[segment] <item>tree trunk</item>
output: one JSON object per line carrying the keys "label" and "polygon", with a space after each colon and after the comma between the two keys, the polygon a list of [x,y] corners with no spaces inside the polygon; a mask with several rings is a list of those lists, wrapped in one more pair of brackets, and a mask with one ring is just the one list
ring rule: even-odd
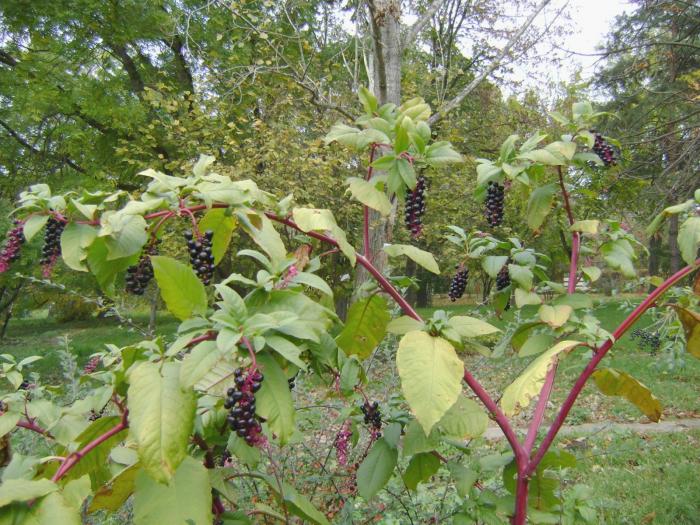
{"label": "tree trunk", "polygon": [[[0,312],[4,312],[5,314],[4,320],[2,326],[0,329],[0,340],[4,339],[7,329],[10,320],[12,316],[14,303],[19,296],[20,291],[22,288],[23,284],[21,281],[15,288],[12,293],[7,300],[0,309]],[[4,296],[7,288],[4,286],[2,295]]]}
{"label": "tree trunk", "polygon": [[668,241],[670,254],[670,273],[673,274],[680,270],[681,266],[681,258],[678,243],[678,238],[679,224],[678,215],[671,215],[669,219],[669,237]]}

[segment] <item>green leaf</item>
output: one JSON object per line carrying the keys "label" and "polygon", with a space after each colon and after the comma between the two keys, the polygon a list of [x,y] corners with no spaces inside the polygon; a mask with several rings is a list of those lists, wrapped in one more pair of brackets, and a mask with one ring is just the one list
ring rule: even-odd
{"label": "green leaf", "polygon": [[219,349],[216,341],[203,341],[194,347],[190,353],[183,358],[180,370],[180,382],[183,388],[188,388],[192,387],[200,381],[216,364],[221,358],[223,354]]}
{"label": "green leaf", "polygon": [[545,146],[545,150],[560,156],[570,161],[574,156],[576,152],[577,146],[575,142],[569,141],[555,141]]}
{"label": "green leaf", "polygon": [[342,122],[338,122],[332,126],[330,131],[324,138],[324,143],[327,145],[333,142],[337,142],[343,145],[355,148],[358,146],[358,142],[361,130],[357,128],[348,126]]}
{"label": "green leaf", "polygon": [[467,497],[472,488],[478,479],[478,474],[476,471],[469,469],[458,463],[450,461],[447,466],[455,482],[455,487],[458,493],[462,498]]}
{"label": "green leaf", "polygon": [[630,243],[625,239],[619,239],[607,242],[600,246],[600,251],[607,265],[613,269],[621,272],[625,277],[632,278],[636,276],[636,271],[633,262],[636,258],[634,251]]}
{"label": "green leaf", "polygon": [[351,177],[346,179],[346,183],[352,196],[366,206],[375,210],[384,216],[388,215],[391,211],[392,205],[384,191],[379,190],[374,182],[365,180],[358,177]]}
{"label": "green leaf", "polygon": [[[36,525],[52,525],[56,524],[65,525],[81,525],[82,521],[81,518],[80,509],[70,504],[62,494],[58,492],[54,492],[43,498],[37,503],[36,507],[31,509],[30,513],[32,517],[36,519]],[[28,525],[34,523],[25,521]]]}
{"label": "green leaf", "polygon": [[554,201],[554,197],[558,190],[558,184],[552,183],[536,188],[531,194],[529,200],[526,214],[528,226],[533,230],[538,230],[542,225],[544,221],[551,209]]}
{"label": "green leaf", "polygon": [[65,227],[60,240],[62,257],[67,266],[76,271],[89,271],[84,262],[87,258],[87,251],[97,235],[97,229],[88,225],[71,222]]}
{"label": "green leaf", "polygon": [[114,296],[114,285],[117,274],[125,270],[137,261],[138,255],[115,260],[108,260],[108,252],[105,240],[97,237],[91,245],[87,253],[87,261],[90,271],[95,277],[101,289],[107,296]]}
{"label": "green leaf", "polygon": [[658,422],[662,414],[662,409],[660,401],[656,398],[648,388],[630,375],[624,372],[608,368],[593,371],[593,378],[597,386],[602,393],[608,396],[622,396],[633,404],[638,408],[652,421]]}
{"label": "green leaf", "polygon": [[696,312],[683,308],[677,305],[672,305],[678,316],[683,326],[686,340],[686,349],[690,354],[699,359],[700,359],[700,315]]}
{"label": "green leaf", "polygon": [[598,232],[600,221],[598,220],[580,220],[575,222],[570,226],[569,230],[573,232],[578,232],[590,234],[595,234]]}
{"label": "green leaf", "polygon": [[428,453],[422,453],[413,456],[410,461],[403,476],[404,481],[408,489],[415,490],[420,482],[426,481],[436,473],[440,467],[440,460],[432,454]]}
{"label": "green leaf", "polygon": [[538,305],[542,303],[542,300],[538,294],[534,292],[530,292],[526,291],[521,288],[516,288],[514,293],[515,297],[516,307],[521,308],[526,305]]}
{"label": "green leaf", "polygon": [[365,112],[369,115],[373,115],[377,110],[377,100],[375,96],[364,86],[360,86],[358,92],[358,96],[364,108]]}
{"label": "green leaf", "polygon": [[429,452],[436,449],[439,445],[439,440],[437,436],[437,431],[432,432],[430,436],[426,436],[420,424],[417,420],[413,419],[405,426],[405,434],[403,438],[403,454],[405,457],[424,452]]}
{"label": "green leaf", "polygon": [[275,359],[266,352],[262,352],[257,355],[257,361],[265,378],[260,389],[256,395],[256,411],[261,417],[265,418],[270,428],[277,436],[281,445],[287,444],[295,429],[295,410],[286,375]]}
{"label": "green leaf", "polygon": [[325,516],[319,511],[313,505],[306,497],[298,493],[294,487],[283,481],[279,483],[275,477],[267,475],[260,476],[265,480],[276,496],[289,511],[302,519],[304,523],[311,522],[320,525],[330,525]]}
{"label": "green leaf", "polygon": [[27,242],[31,241],[31,240],[45,225],[49,219],[49,215],[32,215],[27,218],[23,226],[23,234]]}
{"label": "green leaf", "polygon": [[139,253],[147,241],[148,237],[146,232],[148,226],[144,218],[140,215],[134,215],[112,212],[105,212],[102,217],[101,222],[102,226],[100,230],[99,236],[103,237],[108,251],[108,260],[113,260],[131,256]]}
{"label": "green leaf", "polygon": [[308,272],[298,272],[293,278],[291,282],[308,286],[314,288],[331,297],[333,296],[333,292],[329,285],[319,276]]}
{"label": "green leaf", "polygon": [[291,363],[297,366],[303,370],[306,370],[307,366],[305,362],[300,357],[302,349],[294,343],[283,337],[275,335],[265,335],[265,341],[267,345]]}
{"label": "green leaf", "polygon": [[424,251],[414,246],[398,244],[395,244],[384,247],[384,252],[390,257],[406,256],[424,268],[433,273],[439,275],[440,271],[438,265],[433,256],[430,252]]}
{"label": "green leaf", "polygon": [[396,158],[395,154],[389,154],[381,157],[373,161],[371,165],[374,169],[385,171],[390,169],[394,166]]}
{"label": "green leaf", "polygon": [[58,490],[58,485],[47,479],[32,480],[18,479],[6,479],[0,486],[0,508],[13,502],[19,502],[32,500],[41,497]]}
{"label": "green leaf", "polygon": [[649,235],[651,235],[659,229],[667,217],[679,214],[689,210],[695,205],[694,199],[689,199],[682,203],[665,208],[661,213],[657,215],[647,228],[645,232]]}
{"label": "green leaf", "polygon": [[482,261],[482,267],[484,270],[490,277],[495,279],[499,272],[508,261],[508,256],[486,256]]}
{"label": "green leaf", "polygon": [[467,316],[454,316],[449,319],[448,323],[452,327],[464,338],[472,338],[495,333],[502,331],[500,329],[486,322],[476,318]]}
{"label": "green leaf", "polygon": [[383,339],[386,333],[387,326],[391,318],[386,300],[377,294],[365,299],[354,303],[349,310],[344,328],[336,338],[337,345],[348,355],[356,355],[361,359],[366,359]]}
{"label": "green leaf", "polygon": [[224,256],[227,250],[236,226],[236,220],[234,216],[229,214],[227,209],[221,208],[215,208],[208,211],[200,221],[198,226],[201,231],[211,230],[214,234],[212,240],[212,253],[214,256],[214,263],[218,265]]}
{"label": "green leaf", "polygon": [[477,438],[485,432],[488,426],[489,418],[481,406],[474,401],[461,395],[439,422],[438,426],[443,433],[451,438],[461,440]]}
{"label": "green leaf", "polygon": [[698,247],[700,247],[700,217],[696,216],[690,216],[681,226],[678,235],[678,245],[680,249],[682,257],[687,264],[693,265],[698,256]]}
{"label": "green leaf", "polygon": [[541,320],[549,325],[553,328],[557,328],[563,325],[567,322],[573,311],[572,307],[568,305],[558,305],[554,306],[546,305],[542,305],[539,310],[539,316]]}
{"label": "green leaf", "polygon": [[513,416],[517,411],[519,407],[527,407],[534,396],[538,395],[544,382],[547,372],[557,359],[561,352],[569,351],[582,343],[578,341],[566,340],[560,342],[535,359],[530,364],[513,383],[508,386],[503,393],[500,404],[506,416]]}
{"label": "green leaf", "polygon": [[526,357],[539,354],[550,348],[554,341],[554,336],[544,333],[536,334],[530,336],[520,348],[518,353],[519,357]]}
{"label": "green leaf", "polygon": [[557,152],[544,149],[538,149],[523,153],[522,153],[516,158],[520,159],[524,159],[545,165],[558,166],[566,165],[566,160],[563,155]]}
{"label": "green leaf", "polygon": [[0,438],[2,437],[14,429],[16,425],[20,418],[20,414],[15,412],[4,412],[0,417]]}
{"label": "green leaf", "polygon": [[411,331],[421,330],[425,327],[424,323],[408,316],[402,316],[392,320],[386,327],[387,332],[394,334],[401,335]]}
{"label": "green leaf", "polygon": [[190,267],[171,258],[163,256],[151,256],[155,277],[168,310],[180,320],[186,320],[197,315],[205,315],[207,310],[207,296],[204,286]]}
{"label": "green leaf", "polygon": [[360,495],[366,500],[372,499],[387,483],[392,475],[397,463],[398,451],[387,443],[384,438],[380,438],[375,443],[357,471],[357,485]]}
{"label": "green leaf", "polygon": [[133,492],[136,476],[141,470],[140,464],[135,464],[124,469],[111,479],[109,483],[99,488],[93,497],[88,508],[88,512],[92,513],[98,510],[107,510],[115,512],[122,506]]}
{"label": "green leaf", "polygon": [[397,365],[405,397],[410,407],[426,433],[429,434],[432,428],[445,414],[456,401],[462,391],[462,380],[464,366],[451,345],[444,339],[431,336],[425,332],[416,331],[408,333],[401,339],[397,354]]}
{"label": "green leaf", "polygon": [[355,388],[359,382],[362,371],[362,368],[360,363],[356,356],[349,356],[342,365],[340,376],[340,385],[341,392],[345,395],[351,395]]}
{"label": "green leaf", "polygon": [[526,266],[522,266],[513,264],[509,264],[508,267],[510,278],[522,288],[527,291],[531,290],[533,282],[534,276],[532,270]]}
{"label": "green leaf", "polygon": [[590,296],[582,293],[574,293],[572,294],[562,295],[554,299],[553,304],[556,305],[568,305],[575,309],[584,309],[593,307],[593,302]]}
{"label": "green leaf", "polygon": [[143,467],[154,480],[161,482],[169,481],[186,455],[187,444],[193,427],[196,403],[193,391],[189,389],[185,391],[180,383],[180,363],[170,362],[159,364],[148,362],[142,362],[129,370],[128,408],[129,412],[130,434],[138,446],[138,454]]}
{"label": "green leaf", "polygon": [[450,143],[442,141],[433,143],[426,149],[425,156],[425,160],[427,164],[433,167],[439,167],[451,164],[462,163],[464,161],[461,155],[453,149]]}
{"label": "green leaf", "polygon": [[602,271],[597,267],[591,266],[589,267],[583,267],[582,272],[589,282],[594,282],[598,280],[602,275]]}
{"label": "green leaf", "polygon": [[415,189],[417,182],[415,171],[412,164],[408,160],[404,158],[397,158],[395,164],[398,172],[406,187],[412,190]]}
{"label": "green leaf", "polygon": [[294,208],[292,212],[294,220],[298,227],[305,232],[313,231],[330,232],[335,240],[336,240],[341,251],[350,261],[354,267],[356,260],[355,250],[347,241],[345,232],[339,228],[331,211],[323,209],[301,208]]}
{"label": "green leaf", "polygon": [[255,221],[259,222],[260,228],[249,221],[242,223],[244,228],[258,246],[268,254],[271,259],[274,266],[278,266],[286,259],[287,251],[278,231],[275,228],[271,220],[267,218],[263,213],[258,215],[254,215]]}
{"label": "green leaf", "polygon": [[137,475],[135,480],[134,503],[134,525],[151,525],[155,523],[178,525],[188,525],[212,523],[211,506],[211,488],[207,471],[201,462],[190,457],[184,457],[169,484],[158,483],[141,470]]}

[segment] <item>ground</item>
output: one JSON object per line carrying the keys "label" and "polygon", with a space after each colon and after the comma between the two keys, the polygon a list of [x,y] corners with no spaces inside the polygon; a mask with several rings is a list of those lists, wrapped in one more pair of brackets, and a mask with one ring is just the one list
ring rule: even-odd
{"label": "ground", "polygon": [[[578,467],[565,473],[565,486],[583,483],[593,488],[592,500],[601,510],[599,523],[616,524],[700,524],[697,502],[700,498],[697,474],[700,470],[700,430],[655,434],[623,430],[605,431],[590,435],[567,435],[557,442],[578,457]],[[105,343],[124,345],[144,338],[137,331],[119,326],[114,320],[89,321],[60,324],[41,318],[12,320],[7,337],[0,345],[0,353],[9,353],[21,358],[30,355],[44,355],[34,368],[51,381],[61,381],[60,361],[57,350],[65,346],[65,335],[80,367]],[[683,366],[670,370],[662,357],[642,351],[626,336],[619,341],[616,349],[605,362],[607,366],[627,371],[648,386],[662,402],[664,419],[700,418],[700,361],[688,357]],[[329,462],[322,460],[332,444],[335,427],[318,423],[327,416],[332,421],[341,406],[339,400],[318,398],[313,380],[300,379],[295,393],[298,408],[322,403],[320,410],[301,410],[299,420],[300,427],[317,432],[293,444],[294,452],[280,462],[284,471],[307,484],[304,492],[314,494],[314,490],[323,479],[319,472]],[[429,483],[422,484],[410,498],[396,479],[380,498],[385,507],[375,520],[384,523],[420,523],[427,516],[447,517],[443,512],[457,496],[444,488],[448,475],[441,470]],[[646,418],[633,406],[622,399],[605,397],[589,384],[566,422],[570,425],[600,421],[645,422]],[[475,356],[463,356],[466,364],[494,395],[509,383],[526,364],[525,360],[509,355],[496,360]],[[392,390],[398,387],[398,379],[391,363],[392,348],[390,344],[372,361],[368,391],[385,404]],[[612,330],[635,305],[633,300],[600,301],[595,310],[606,329]],[[562,363],[553,398],[555,405],[562,400],[581,365],[581,360],[571,359]],[[506,450],[505,443],[482,440],[472,442],[473,456]],[[177,321],[164,314],[158,318],[157,333],[168,338],[175,332]],[[458,314],[481,313],[480,309],[466,305],[445,307]],[[133,313],[135,324],[145,325],[148,320],[145,314]],[[502,326],[512,317],[511,313],[496,323]],[[525,423],[526,411],[516,423]],[[428,316],[433,309],[423,309],[421,313]],[[644,317],[639,325],[647,324],[650,318]]]}

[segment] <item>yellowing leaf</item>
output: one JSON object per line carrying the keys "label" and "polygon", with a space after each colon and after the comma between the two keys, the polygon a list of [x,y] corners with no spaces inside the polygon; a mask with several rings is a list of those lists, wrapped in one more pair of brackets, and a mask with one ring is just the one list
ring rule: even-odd
{"label": "yellowing leaf", "polygon": [[674,305],[674,308],[684,328],[686,340],[686,350],[695,357],[700,359],[700,314],[681,307]]}
{"label": "yellowing leaf", "polygon": [[624,372],[608,368],[596,370],[593,374],[593,378],[597,386],[602,393],[608,396],[622,396],[640,409],[647,417],[653,421],[658,422],[662,413],[662,409],[660,401],[656,398],[648,388],[630,375]]}
{"label": "yellowing leaf", "polygon": [[392,205],[385,193],[377,188],[375,184],[371,181],[367,181],[358,177],[352,177],[345,180],[353,197],[369,208],[376,210],[386,217],[391,211]]}
{"label": "yellowing leaf", "polygon": [[555,305],[557,306],[542,305],[539,310],[539,316],[541,320],[549,325],[553,328],[557,328],[566,323],[573,311],[572,307],[568,305]]}
{"label": "yellowing leaf", "polygon": [[412,411],[423,428],[426,435],[430,433],[431,429],[445,414],[456,401],[462,391],[462,381],[464,366],[451,345],[445,339],[434,337],[422,331],[407,332],[400,342],[397,354],[397,365],[405,397]]}
{"label": "yellowing leaf", "polygon": [[504,413],[508,416],[514,415],[520,407],[524,408],[528,406],[532,398],[539,394],[548,370],[554,363],[561,352],[568,351],[582,343],[578,341],[566,340],[560,342],[535,359],[530,364],[515,381],[505,389],[500,403]]}
{"label": "yellowing leaf", "polygon": [[431,253],[410,245],[394,244],[395,245],[385,246],[384,250],[387,255],[391,257],[395,257],[403,255],[408,257],[421,266],[431,272],[439,275],[440,271],[437,263]]}

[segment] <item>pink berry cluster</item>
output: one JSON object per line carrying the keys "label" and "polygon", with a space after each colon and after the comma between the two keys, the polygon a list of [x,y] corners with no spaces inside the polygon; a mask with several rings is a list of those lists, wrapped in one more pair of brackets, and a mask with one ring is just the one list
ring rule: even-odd
{"label": "pink berry cluster", "polygon": [[0,252],[0,274],[6,271],[10,268],[11,263],[19,259],[21,246],[25,241],[23,233],[23,222],[19,220],[14,220],[14,227],[7,232],[5,244]]}
{"label": "pink berry cluster", "polygon": [[350,427],[350,421],[348,420],[343,425],[337,435],[335,443],[336,453],[339,465],[343,466],[347,466],[348,461],[349,441],[352,435],[352,431]]}

